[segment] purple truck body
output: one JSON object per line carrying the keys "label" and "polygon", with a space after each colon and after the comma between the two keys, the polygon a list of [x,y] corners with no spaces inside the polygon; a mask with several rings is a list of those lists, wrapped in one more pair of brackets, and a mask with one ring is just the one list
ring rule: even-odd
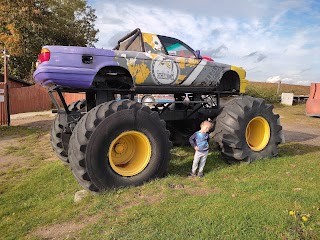
{"label": "purple truck body", "polygon": [[[55,85],[68,87],[89,89],[95,76],[100,69],[105,66],[118,66],[119,64],[114,61],[115,53],[111,50],[100,49],[84,47],[62,46],[44,46],[43,48],[50,50],[50,61],[42,62],[33,75],[35,82],[46,87],[49,87],[54,84]],[[91,64],[84,64],[81,57],[86,55],[94,55],[96,60]]]}

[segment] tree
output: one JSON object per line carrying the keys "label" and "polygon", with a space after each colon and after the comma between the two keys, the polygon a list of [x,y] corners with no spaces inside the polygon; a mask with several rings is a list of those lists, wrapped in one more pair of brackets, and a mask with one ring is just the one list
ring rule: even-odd
{"label": "tree", "polygon": [[63,45],[86,46],[92,46],[98,40],[95,35],[99,32],[94,27],[94,23],[96,19],[95,10],[88,6],[86,0],[23,0],[19,1],[5,0],[0,0],[0,49],[6,47],[10,55],[9,70],[11,75],[24,79],[28,81],[32,81],[32,73],[34,69],[34,63],[43,45]]}

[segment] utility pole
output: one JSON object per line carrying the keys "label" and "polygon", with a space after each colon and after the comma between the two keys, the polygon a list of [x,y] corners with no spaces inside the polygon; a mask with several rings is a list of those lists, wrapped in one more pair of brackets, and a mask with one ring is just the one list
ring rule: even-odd
{"label": "utility pole", "polygon": [[9,127],[10,125],[10,109],[9,96],[8,79],[8,58],[11,57],[7,54],[6,49],[5,47],[3,51],[4,65],[4,94],[6,106],[7,112],[7,121]]}
{"label": "utility pole", "polygon": [[281,86],[281,78],[278,82],[277,93],[277,95],[279,95]]}

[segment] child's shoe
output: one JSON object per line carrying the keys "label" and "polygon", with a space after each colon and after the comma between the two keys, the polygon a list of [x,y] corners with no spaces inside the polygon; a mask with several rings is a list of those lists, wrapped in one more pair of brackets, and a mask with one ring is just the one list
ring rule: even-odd
{"label": "child's shoe", "polygon": [[188,177],[195,177],[196,175],[196,173],[192,172],[191,171],[188,175]]}
{"label": "child's shoe", "polygon": [[204,176],[203,172],[199,172],[198,175],[198,177],[202,178]]}

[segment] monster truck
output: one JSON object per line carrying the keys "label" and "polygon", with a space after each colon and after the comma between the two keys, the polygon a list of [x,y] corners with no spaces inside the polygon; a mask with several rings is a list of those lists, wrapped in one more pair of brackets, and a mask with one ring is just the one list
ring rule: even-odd
{"label": "monster truck", "polygon": [[[278,150],[277,145],[282,142],[282,129],[278,116],[272,112],[273,107],[263,100],[243,95],[247,83],[245,71],[241,68],[216,62],[207,57],[202,57],[199,50],[195,51],[189,46],[178,39],[149,33],[142,33],[139,28],[120,39],[113,50],[71,46],[44,46],[38,58],[37,68],[34,74],[35,82],[47,88],[56,109],[57,116],[51,130],[51,144],[60,159],[69,165],[75,177],[82,186],[91,191],[99,192],[106,189],[132,185],[138,185],[155,178],[162,177],[167,173],[172,145],[181,145],[187,142],[190,135],[199,128],[199,124],[208,117],[214,121],[213,137],[227,162],[250,162],[260,158],[276,157]],[[148,96],[148,103],[152,102],[151,94],[163,94],[173,96],[173,100],[155,102],[150,108],[137,100],[137,95]],[[67,105],[63,94],[64,92],[85,93],[86,99]],[[224,96],[237,96],[225,104],[220,101]]]}

